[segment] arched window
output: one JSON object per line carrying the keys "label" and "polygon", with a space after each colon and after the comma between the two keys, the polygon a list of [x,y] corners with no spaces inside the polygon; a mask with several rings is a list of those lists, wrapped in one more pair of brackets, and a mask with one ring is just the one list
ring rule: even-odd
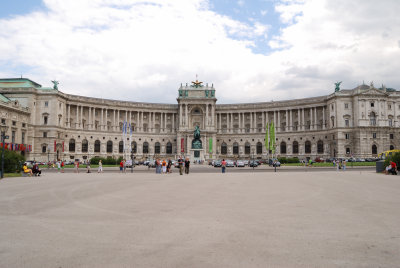
{"label": "arched window", "polygon": [[245,145],[245,154],[250,154],[251,146],[250,148],[250,143],[247,142]]}
{"label": "arched window", "polygon": [[131,144],[133,151],[133,153],[137,153],[137,145],[135,141],[134,140]]}
{"label": "arched window", "polygon": [[82,151],[83,153],[87,153],[88,151],[88,142],[85,138],[82,142]]}
{"label": "arched window", "polygon": [[324,153],[323,142],[324,141],[320,140],[317,142],[317,152],[318,154],[322,154]]}
{"label": "arched window", "polygon": [[280,145],[280,153],[282,154],[286,154],[286,143],[282,141]]}
{"label": "arched window", "polygon": [[160,144],[161,143],[157,142],[155,144],[155,154],[160,154]]}
{"label": "arched window", "polygon": [[375,155],[377,154],[377,147],[374,143],[374,145],[372,145],[372,154]]}
{"label": "arched window", "polygon": [[168,142],[166,146],[166,154],[172,154],[172,143],[170,142]]}
{"label": "arched window", "polygon": [[125,142],[121,141],[119,143],[119,153],[123,153],[124,149],[124,143]]}
{"label": "arched window", "polygon": [[238,155],[239,153],[239,148],[238,143],[235,142],[233,145],[233,154],[234,154]]}
{"label": "arched window", "polygon": [[70,139],[69,144],[69,152],[75,152],[75,140],[74,139]]}
{"label": "arched window", "polygon": [[294,141],[292,147],[292,153],[294,154],[298,154],[299,152],[299,146],[297,141]]}
{"label": "arched window", "polygon": [[311,154],[311,142],[310,141],[306,141],[305,144],[305,153],[307,154]]}
{"label": "arched window", "polygon": [[375,126],[376,124],[376,116],[374,112],[371,112],[370,115],[370,124],[371,126]]}
{"label": "arched window", "polygon": [[227,145],[224,141],[221,145],[221,154],[226,155],[227,153]]}
{"label": "arched window", "polygon": [[110,141],[107,141],[107,144],[106,149],[107,153],[112,153],[113,149],[113,147],[112,149],[113,145],[112,141],[108,140]]}
{"label": "arched window", "polygon": [[144,142],[143,145],[143,154],[148,154],[149,152],[149,146],[148,142]]}
{"label": "arched window", "polygon": [[98,140],[96,140],[94,146],[94,152],[100,152],[100,141]]}
{"label": "arched window", "polygon": [[395,147],[392,145],[390,145],[390,150],[394,150]]}
{"label": "arched window", "polygon": [[256,148],[257,154],[262,154],[262,143],[260,142],[258,142]]}

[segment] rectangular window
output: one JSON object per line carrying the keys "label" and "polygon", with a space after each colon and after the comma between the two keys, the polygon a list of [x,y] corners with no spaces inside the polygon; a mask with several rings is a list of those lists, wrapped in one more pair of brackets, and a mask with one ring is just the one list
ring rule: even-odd
{"label": "rectangular window", "polygon": [[347,119],[345,119],[345,126],[348,127],[349,127],[349,120]]}
{"label": "rectangular window", "polygon": [[376,133],[373,133],[373,139],[376,139],[376,135],[377,137]]}
{"label": "rectangular window", "polygon": [[2,118],[1,120],[1,124],[4,124],[2,125],[6,124],[6,120]]}
{"label": "rectangular window", "polygon": [[374,102],[371,102],[370,105],[370,107],[374,107]]}
{"label": "rectangular window", "polygon": [[22,132],[21,135],[21,143],[24,144],[25,142],[25,132]]}
{"label": "rectangular window", "polygon": [[16,126],[16,121],[12,121],[12,126]]}
{"label": "rectangular window", "polygon": [[46,145],[43,145],[42,148],[42,153],[46,153],[47,148]]}
{"label": "rectangular window", "polygon": [[14,131],[12,131],[12,143],[15,143],[16,132]]}
{"label": "rectangular window", "polygon": [[46,116],[44,116],[44,125],[47,125],[48,121],[48,117]]}
{"label": "rectangular window", "polygon": [[347,108],[348,110],[348,103],[346,103],[344,105],[346,110]]}
{"label": "rectangular window", "polygon": [[393,121],[390,117],[388,120],[388,122],[390,127],[392,127],[393,123]]}
{"label": "rectangular window", "polygon": [[348,139],[346,140],[350,139],[350,134],[346,133],[345,135],[345,139]]}
{"label": "rectangular window", "polygon": [[346,149],[346,154],[350,154],[350,148],[348,146]]}
{"label": "rectangular window", "polygon": [[389,111],[390,109],[391,111],[392,106],[390,103],[388,106]]}
{"label": "rectangular window", "polygon": [[46,138],[47,136],[47,132],[43,132],[43,137]]}
{"label": "rectangular window", "polygon": [[48,101],[45,101],[44,104],[45,107],[48,107]]}
{"label": "rectangular window", "polygon": [[390,134],[390,139],[394,139],[394,134]]}
{"label": "rectangular window", "polygon": [[26,127],[26,123],[22,123],[22,127],[25,128]]}

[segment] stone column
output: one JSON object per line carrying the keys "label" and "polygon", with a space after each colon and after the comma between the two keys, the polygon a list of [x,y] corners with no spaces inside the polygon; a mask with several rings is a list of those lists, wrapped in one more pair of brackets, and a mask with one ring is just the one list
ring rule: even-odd
{"label": "stone column", "polygon": [[79,128],[79,105],[76,105],[76,119],[75,128]]}
{"label": "stone column", "polygon": [[238,133],[241,133],[242,130],[241,125],[241,117],[242,113],[239,112],[238,115],[238,127],[239,125]]}
{"label": "stone column", "polygon": [[222,118],[222,113],[217,114],[219,115],[219,130],[221,133],[222,129],[221,130],[222,127],[222,122],[221,124]]}
{"label": "stone column", "polygon": [[280,112],[278,109],[277,114],[277,131],[281,131],[281,127],[280,116]]}
{"label": "stone column", "polygon": [[301,129],[304,130],[305,130],[305,112],[303,107],[302,110],[302,122]]}
{"label": "stone column", "polygon": [[113,109],[113,120],[112,127],[113,131],[116,131],[116,115],[115,111],[117,110]]}
{"label": "stone column", "polygon": [[297,131],[300,131],[301,129],[301,125],[300,116],[301,110],[299,109],[297,109],[298,115],[298,120]]}
{"label": "stone column", "polygon": [[89,105],[88,110],[88,129],[90,130],[92,129],[91,120],[92,122],[91,118],[92,120],[91,108]]}
{"label": "stone column", "polygon": [[289,117],[289,112],[290,111],[286,110],[285,121],[286,119],[286,124],[285,131],[288,132],[289,130],[289,124],[290,126]]}
{"label": "stone column", "polygon": [[317,107],[314,107],[314,120],[315,124],[314,122],[314,128],[317,129],[318,127],[317,112]]}
{"label": "stone column", "polygon": [[211,106],[212,112],[212,126],[216,126],[215,121],[215,106],[213,105]]}
{"label": "stone column", "polygon": [[93,107],[92,116],[92,129],[95,130],[95,122],[96,118],[95,109],[97,108]]}
{"label": "stone column", "polygon": [[71,106],[72,105],[68,104],[68,126],[67,127],[71,128],[71,119],[70,110]]}
{"label": "stone column", "polygon": [[262,129],[264,132],[265,128],[265,111],[262,111]]}
{"label": "stone column", "polygon": [[175,113],[172,113],[172,125],[171,123],[172,127],[172,132],[175,132]]}
{"label": "stone column", "polygon": [[101,108],[101,118],[99,126],[100,124],[100,130],[103,130],[104,129],[103,124],[104,121],[103,116],[103,110],[105,109]]}
{"label": "stone column", "polygon": [[183,108],[181,103],[179,106],[179,126],[182,126],[182,110]]}
{"label": "stone column", "polygon": [[80,124],[82,130],[83,128],[83,111],[84,107],[83,106],[79,106],[81,107],[80,110]]}
{"label": "stone column", "polygon": [[253,131],[253,122],[254,124],[253,119],[253,114],[254,113],[250,112],[250,133],[254,132]]}
{"label": "stone column", "polygon": [[309,120],[310,118],[310,130],[313,130],[314,129],[313,124],[313,109],[311,108],[309,108],[310,116]]}
{"label": "stone column", "polygon": [[325,113],[325,106],[321,107],[323,108],[322,113],[322,124],[323,124],[322,128],[325,129],[326,128],[325,124],[326,126]]}
{"label": "stone column", "polygon": [[293,131],[293,111],[291,108],[289,112],[290,114],[290,118],[289,116],[290,120],[289,119],[290,123],[289,130],[292,131]]}
{"label": "stone column", "polygon": [[275,128],[277,129],[277,122],[276,115],[276,111],[273,111],[273,120]]}
{"label": "stone column", "polygon": [[140,123],[141,123],[140,127],[143,132],[143,122],[144,114],[143,116],[144,112],[142,110],[141,114],[141,118]]}

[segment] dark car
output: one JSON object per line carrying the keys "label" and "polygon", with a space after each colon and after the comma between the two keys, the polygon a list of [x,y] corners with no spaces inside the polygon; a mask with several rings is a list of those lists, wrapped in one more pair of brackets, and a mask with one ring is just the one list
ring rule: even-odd
{"label": "dark car", "polygon": [[222,165],[222,161],[218,160],[214,162],[214,167],[221,167]]}
{"label": "dark car", "polygon": [[254,160],[250,161],[249,162],[249,167],[258,167],[258,165],[259,165],[257,161],[252,161]]}

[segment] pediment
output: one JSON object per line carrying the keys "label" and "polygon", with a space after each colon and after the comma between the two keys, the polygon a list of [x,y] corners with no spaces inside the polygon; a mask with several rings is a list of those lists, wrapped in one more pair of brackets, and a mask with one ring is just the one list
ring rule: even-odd
{"label": "pediment", "polygon": [[365,91],[360,93],[359,95],[369,95],[384,96],[388,96],[389,94],[389,93],[382,90],[380,90],[375,88],[371,88]]}

